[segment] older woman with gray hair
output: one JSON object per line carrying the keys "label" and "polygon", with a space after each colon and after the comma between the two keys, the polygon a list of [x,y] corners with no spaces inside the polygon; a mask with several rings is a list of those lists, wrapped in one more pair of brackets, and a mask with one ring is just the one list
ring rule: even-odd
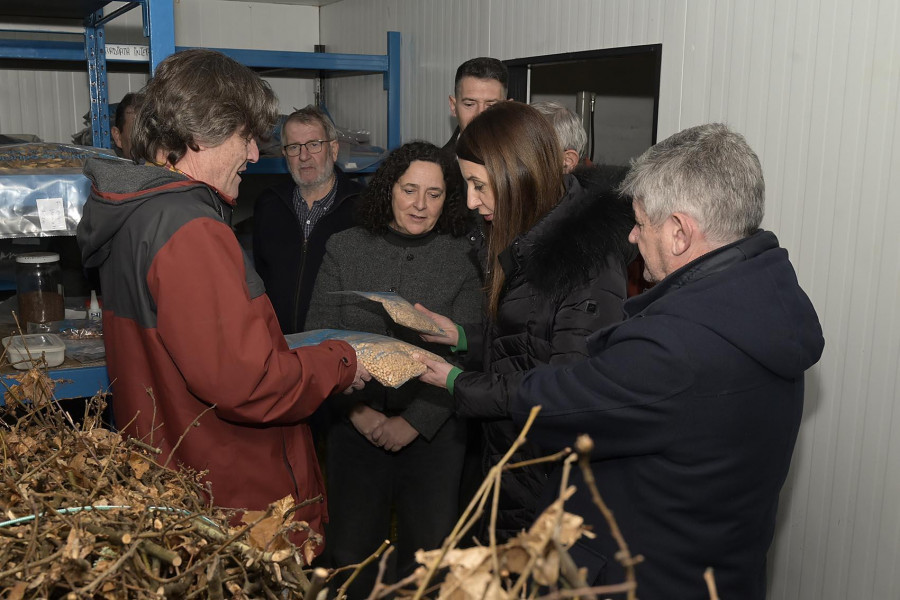
{"label": "older woman with gray hair", "polygon": [[[277,100],[269,85],[250,70],[219,52],[197,49],[176,53],[162,62],[146,88],[133,131],[133,153],[144,165],[111,159],[88,160],[84,168],[93,185],[77,235],[86,267],[99,267],[104,303],[104,331],[116,422],[124,426],[123,433],[161,449],[160,463],[187,466],[204,473],[215,506],[259,511],[272,502],[291,495],[297,503],[325,493],[306,419],[333,392],[362,388],[369,374],[357,364],[354,350],[344,342],[330,341],[317,347],[289,350],[261,281],[229,226],[243,170],[258,159],[257,138],[268,135],[277,117]],[[307,522],[314,533],[298,532],[292,541],[316,545],[325,517],[324,503],[318,501],[295,511],[294,518]]]}

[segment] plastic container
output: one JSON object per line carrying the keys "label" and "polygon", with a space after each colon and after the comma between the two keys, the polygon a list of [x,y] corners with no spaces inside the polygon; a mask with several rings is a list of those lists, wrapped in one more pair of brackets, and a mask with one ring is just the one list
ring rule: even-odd
{"label": "plastic container", "polygon": [[54,334],[37,334],[17,335],[3,338],[2,343],[6,351],[6,359],[13,367],[23,370],[31,369],[40,358],[44,356],[48,367],[55,367],[63,363],[65,356],[65,345],[61,338]]}
{"label": "plastic container", "polygon": [[45,323],[64,319],[64,300],[61,283],[61,272],[58,254],[49,252],[35,252],[17,255],[16,260],[16,284],[19,324],[23,329],[27,327],[27,323]]}

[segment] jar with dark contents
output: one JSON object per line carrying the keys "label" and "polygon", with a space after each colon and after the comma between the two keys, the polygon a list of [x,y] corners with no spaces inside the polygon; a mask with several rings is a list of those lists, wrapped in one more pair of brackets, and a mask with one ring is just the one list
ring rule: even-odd
{"label": "jar with dark contents", "polygon": [[28,323],[45,323],[64,319],[64,301],[61,282],[61,272],[58,254],[49,252],[22,253],[16,257],[16,285],[18,305],[18,318],[20,326],[25,329]]}

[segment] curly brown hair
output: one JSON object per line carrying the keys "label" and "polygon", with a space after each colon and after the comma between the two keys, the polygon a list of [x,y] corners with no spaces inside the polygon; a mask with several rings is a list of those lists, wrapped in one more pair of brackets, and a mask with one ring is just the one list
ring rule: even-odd
{"label": "curly brown hair", "polygon": [[404,144],[390,153],[378,169],[362,195],[362,200],[359,217],[361,226],[373,233],[386,233],[394,217],[392,206],[393,198],[393,186],[407,170],[413,161],[422,161],[436,163],[442,170],[446,191],[442,212],[435,226],[436,231],[458,237],[467,233],[471,223],[465,201],[458,184],[459,179],[458,167],[452,157],[433,144],[423,141],[414,141]]}

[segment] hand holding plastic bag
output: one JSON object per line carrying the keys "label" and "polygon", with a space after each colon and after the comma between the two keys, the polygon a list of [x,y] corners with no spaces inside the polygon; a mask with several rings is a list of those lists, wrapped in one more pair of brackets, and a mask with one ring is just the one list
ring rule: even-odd
{"label": "hand holding plastic bag", "polygon": [[290,348],[320,344],[326,340],[335,339],[345,341],[353,347],[357,355],[357,359],[375,380],[386,386],[396,388],[410,380],[423,374],[427,368],[424,364],[412,358],[412,354],[416,353],[435,361],[444,361],[441,357],[411,344],[386,336],[364,332],[329,329],[318,329],[284,336]]}

